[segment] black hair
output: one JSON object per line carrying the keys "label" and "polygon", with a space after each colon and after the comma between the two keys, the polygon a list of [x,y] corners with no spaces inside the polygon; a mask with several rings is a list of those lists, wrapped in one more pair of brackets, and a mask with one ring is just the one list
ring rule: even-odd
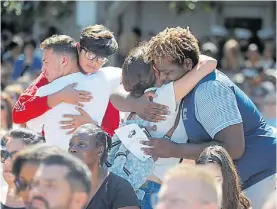
{"label": "black hair", "polygon": [[40,143],[45,143],[45,138],[41,134],[29,129],[23,128],[18,128],[20,129],[15,129],[10,132],[9,135],[12,139],[21,139],[25,145],[32,145]]}
{"label": "black hair", "polygon": [[108,29],[102,25],[90,25],[82,30],[80,38],[80,45],[90,51],[94,53],[98,56],[104,57],[108,57],[115,53],[116,52],[118,48],[118,44],[112,32]]}
{"label": "black hair", "polygon": [[81,192],[85,192],[90,195],[91,187],[91,174],[88,168],[82,161],[70,154],[65,152],[62,152],[58,154],[53,154],[49,156],[43,160],[42,165],[47,166],[51,166],[55,165],[62,166],[68,168],[68,172],[65,177],[70,185],[72,191],[76,192],[77,191]]}
{"label": "black hair", "polygon": [[109,134],[103,130],[98,126],[91,123],[87,124],[85,124],[79,127],[74,134],[75,135],[81,133],[85,133],[89,135],[91,137],[95,137],[97,141],[96,142],[97,147],[103,147],[103,153],[101,157],[100,162],[101,166],[107,161],[108,153],[111,148],[112,144],[112,140]]}

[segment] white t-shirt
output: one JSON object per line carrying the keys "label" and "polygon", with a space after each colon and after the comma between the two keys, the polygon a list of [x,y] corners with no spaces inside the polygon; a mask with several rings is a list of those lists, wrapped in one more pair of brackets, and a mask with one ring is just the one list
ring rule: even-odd
{"label": "white t-shirt", "polygon": [[[76,89],[90,92],[93,98],[90,102],[85,102],[83,108],[90,116],[93,120],[97,121],[99,125],[101,125],[109,100],[110,95],[115,88],[120,85],[121,77],[121,69],[114,67],[106,67],[101,69],[95,73],[90,75],[84,75],[83,73],[79,72],[68,75],[55,80],[49,84],[39,88],[35,96],[46,96],[54,93],[62,89],[68,85],[73,83],[77,83]],[[53,145],[57,146],[63,149],[67,150],[72,135],[67,135],[66,132],[70,130],[61,129],[59,122],[63,120],[67,120],[62,116],[65,114],[79,115],[80,113],[75,109],[75,105],[64,103],[62,103],[46,112],[42,115],[34,119],[30,120],[27,124],[28,128],[35,130],[33,131],[41,132],[43,127],[44,127],[46,142]]]}
{"label": "white t-shirt", "polygon": [[[156,103],[168,106],[170,113],[166,118],[166,120],[157,123],[149,122],[150,126],[156,125],[157,128],[156,131],[149,131],[152,137],[163,138],[166,133],[174,126],[176,118],[178,113],[179,107],[180,102],[175,102],[175,94],[173,82],[163,85],[158,88],[150,88],[145,91],[157,90],[155,91],[156,97],[152,100]],[[155,163],[155,168],[153,174],[157,177],[163,182],[164,175],[170,168],[178,164],[180,160],[179,158],[159,158]],[[178,143],[186,143],[188,140],[187,134],[181,117],[180,117],[178,125],[171,137],[171,141]]]}

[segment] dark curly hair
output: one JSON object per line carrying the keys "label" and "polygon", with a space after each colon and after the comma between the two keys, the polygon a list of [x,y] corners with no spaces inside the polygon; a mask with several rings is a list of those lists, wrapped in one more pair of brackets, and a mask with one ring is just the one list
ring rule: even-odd
{"label": "dark curly hair", "polygon": [[194,67],[198,63],[200,52],[197,39],[195,37],[188,28],[174,27],[176,28],[167,28],[153,37],[151,39],[148,44],[148,49],[146,55],[145,53],[145,58],[150,62],[160,58],[166,57],[170,58],[170,60],[179,65],[183,65],[185,58],[191,58]]}
{"label": "dark curly hair", "polygon": [[79,134],[80,133],[85,133],[89,135],[91,137],[95,137],[95,139],[97,139],[96,145],[98,146],[96,147],[103,147],[104,150],[102,155],[100,161],[101,166],[107,161],[108,153],[111,148],[112,144],[112,140],[109,134],[102,130],[101,127],[98,126],[91,123],[87,123],[89,124],[85,124],[79,127],[74,134],[75,135]]}

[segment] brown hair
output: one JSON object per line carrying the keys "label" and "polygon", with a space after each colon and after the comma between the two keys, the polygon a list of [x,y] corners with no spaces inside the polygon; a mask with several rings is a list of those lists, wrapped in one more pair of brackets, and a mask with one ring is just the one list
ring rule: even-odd
{"label": "brown hair", "polygon": [[99,56],[106,57],[110,56],[116,52],[118,48],[118,44],[112,32],[104,26],[102,25],[90,25],[85,28],[81,31],[80,42],[81,47],[83,47]]}
{"label": "brown hair", "polygon": [[140,46],[137,47],[132,50],[126,58],[123,64],[122,69],[122,82],[125,89],[127,91],[131,92],[132,95],[138,97],[142,96],[145,90],[155,85],[155,75],[151,65],[144,60],[144,55],[146,52],[146,47],[145,43],[141,43]]}
{"label": "brown hair", "polygon": [[222,203],[222,208],[227,209],[250,209],[250,202],[248,198],[242,193],[240,183],[239,177],[237,173],[236,168],[229,154],[223,147],[219,146],[210,146],[203,151],[200,156],[196,162],[196,164],[203,164],[214,163],[218,164],[221,168],[222,173],[223,177],[223,185],[222,192],[223,196]]}
{"label": "brown hair", "polygon": [[197,64],[199,59],[200,52],[197,39],[195,37],[189,30],[188,28],[174,27],[176,28],[167,28],[150,39],[148,46],[148,50],[145,56],[148,61],[153,61],[159,58],[168,57],[176,64],[183,65],[185,58],[189,58],[193,61],[193,66]]}
{"label": "brown hair", "polygon": [[63,150],[57,147],[51,145],[45,144],[34,144],[36,145],[31,145],[16,154],[13,164],[12,171],[12,173],[16,176],[18,176],[20,173],[21,169],[25,163],[32,163],[37,164],[41,163],[44,159],[53,154],[58,154],[56,153],[64,152]]}
{"label": "brown hair", "polygon": [[65,53],[69,55],[77,60],[77,53],[76,44],[75,40],[71,37],[66,35],[54,35],[46,39],[41,43],[40,48],[43,49],[53,49],[53,52],[60,54]]}

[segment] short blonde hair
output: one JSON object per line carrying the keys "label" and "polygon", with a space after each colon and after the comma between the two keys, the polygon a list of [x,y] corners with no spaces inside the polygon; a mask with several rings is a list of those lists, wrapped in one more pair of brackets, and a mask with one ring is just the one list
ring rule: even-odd
{"label": "short blonde hair", "polygon": [[212,176],[209,175],[203,168],[203,167],[204,166],[179,164],[168,171],[166,175],[165,174],[164,182],[174,179],[179,179],[186,180],[184,179],[198,180],[201,184],[203,194],[200,194],[199,197],[203,198],[204,202],[217,203],[220,209],[221,207],[222,192],[220,187]]}

